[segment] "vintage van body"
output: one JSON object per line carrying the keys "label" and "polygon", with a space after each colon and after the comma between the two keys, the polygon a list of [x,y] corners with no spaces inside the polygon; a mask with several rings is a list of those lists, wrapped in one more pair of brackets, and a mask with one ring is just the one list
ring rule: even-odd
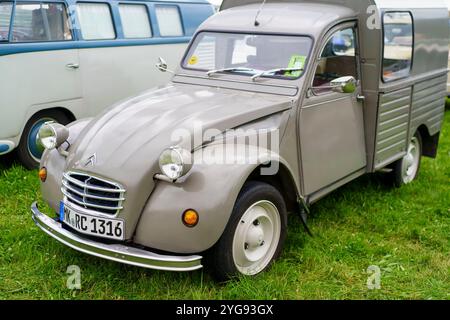
{"label": "vintage van body", "polygon": [[137,0],[125,1],[103,0],[82,1],[70,0],[15,0],[0,0],[0,155],[8,153],[17,148],[20,160],[29,168],[37,167],[42,151],[36,141],[36,135],[42,123],[52,120],[65,124],[78,119],[94,116],[113,103],[155,86],[166,84],[171,78],[154,70],[154,61],[161,55],[174,64],[178,62],[194,32],[201,23],[215,11],[206,0],[177,0],[157,1]]}
{"label": "vintage van body", "polygon": [[[37,225],[50,236],[68,246],[85,253],[128,264],[156,269],[186,271],[201,268],[203,256],[220,280],[237,274],[254,275],[264,271],[281,252],[287,229],[287,211],[306,213],[312,204],[339,187],[367,173],[390,170],[395,183],[401,185],[412,182],[417,176],[422,156],[435,157],[443,118],[446,89],[449,29],[447,8],[441,1],[343,0],[301,1],[262,1],[224,0],[222,11],[210,18],[199,28],[170,84],[157,90],[152,90],[118,104],[94,119],[79,121],[67,127],[47,123],[40,131],[40,139],[47,149],[41,161],[42,196],[58,216],[54,219],[42,213],[36,204],[32,204],[32,216]],[[168,67],[161,58],[158,68],[168,72]],[[235,161],[215,161],[222,155]],[[203,134],[197,136],[198,126]]]}

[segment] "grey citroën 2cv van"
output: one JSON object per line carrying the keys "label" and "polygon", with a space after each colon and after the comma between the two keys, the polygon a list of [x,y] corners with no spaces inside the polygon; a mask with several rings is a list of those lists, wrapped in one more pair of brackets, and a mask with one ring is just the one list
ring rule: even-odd
{"label": "grey citro\u00ebn 2cv van", "polygon": [[[443,116],[446,88],[448,45],[448,10],[441,1],[363,0],[279,1],[225,0],[221,12],[207,20],[198,30],[172,80],[166,87],[151,90],[115,105],[94,119],[82,120],[66,127],[53,123],[46,124],[39,132],[40,141],[46,148],[41,164],[42,195],[59,217],[52,218],[40,212],[36,204],[32,204],[32,216],[37,225],[50,236],[70,247],[88,254],[132,265],[163,270],[189,271],[201,268],[203,256],[220,280],[237,274],[255,275],[265,270],[280,253],[287,231],[287,212],[299,212],[339,187],[364,174],[389,169],[397,185],[407,184],[415,179],[419,170],[421,156],[436,157]],[[199,122],[204,130],[213,130],[216,134],[202,135],[201,139],[179,138],[184,134],[173,134],[180,129],[192,134]],[[253,161],[215,162],[208,158],[224,151]],[[263,147],[251,137],[257,130],[269,134],[270,146]],[[170,71],[162,58],[157,67],[163,71]],[[246,142],[236,144],[238,129]]]}

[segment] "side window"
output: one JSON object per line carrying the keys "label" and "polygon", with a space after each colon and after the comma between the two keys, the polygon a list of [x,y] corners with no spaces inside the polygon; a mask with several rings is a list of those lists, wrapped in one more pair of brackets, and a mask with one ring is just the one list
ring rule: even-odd
{"label": "side window", "polygon": [[0,41],[6,41],[8,40],[10,24],[11,19],[12,7],[12,2],[0,2]]}
{"label": "side window", "polygon": [[386,12],[383,17],[384,39],[383,73],[383,80],[387,82],[402,78],[409,76],[412,64],[413,48],[413,23],[411,14],[406,12]]}
{"label": "side window", "polygon": [[77,12],[81,30],[82,36],[84,40],[106,40],[115,39],[116,36],[110,9],[108,4],[104,3],[77,3]]}
{"label": "side window", "polygon": [[346,76],[352,76],[356,79],[358,79],[356,52],[356,45],[355,28],[348,28],[337,32],[336,32],[326,44],[322,52],[317,66],[313,83],[314,92],[319,94],[333,91],[327,86],[330,86],[332,81],[338,78]]}
{"label": "side window", "polygon": [[138,38],[148,38],[152,37],[152,32],[149,18],[146,6],[137,4],[120,4],[119,9],[124,35],[124,37],[129,39]]}
{"label": "side window", "polygon": [[71,40],[72,38],[66,9],[64,4],[60,3],[42,3],[20,3],[16,4],[14,20],[12,31],[12,42],[35,42],[58,41],[62,41]]}
{"label": "side window", "polygon": [[160,31],[161,36],[166,37],[172,36],[175,37],[184,35],[183,28],[181,20],[180,13],[177,7],[173,6],[156,6],[156,14]]}

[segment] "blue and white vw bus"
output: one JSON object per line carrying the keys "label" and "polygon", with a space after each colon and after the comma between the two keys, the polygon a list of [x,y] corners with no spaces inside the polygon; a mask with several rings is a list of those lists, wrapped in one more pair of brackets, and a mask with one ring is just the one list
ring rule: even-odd
{"label": "blue and white vw bus", "polygon": [[179,62],[192,35],[199,25],[214,12],[214,8],[205,0],[166,0],[162,1],[130,0],[123,1],[95,0],[80,1],[72,0],[0,0],[0,155],[8,153],[17,148],[18,157],[27,168],[34,168],[39,161],[42,151],[36,140],[37,132],[42,124],[52,120],[65,124],[81,118],[97,115],[101,110],[117,101],[136,94],[148,88],[164,84],[169,80],[170,75],[158,72],[154,66],[161,55],[173,66]]}

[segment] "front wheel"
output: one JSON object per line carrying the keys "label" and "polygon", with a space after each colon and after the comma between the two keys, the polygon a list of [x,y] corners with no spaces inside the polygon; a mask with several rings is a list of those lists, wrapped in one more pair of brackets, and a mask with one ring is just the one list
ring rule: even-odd
{"label": "front wheel", "polygon": [[237,200],[228,224],[218,243],[213,248],[210,256],[213,270],[218,280],[226,280],[237,275],[254,276],[266,270],[279,255],[283,246],[287,232],[287,215],[285,202],[278,190],[269,184],[258,182],[249,182],[244,187]]}
{"label": "front wheel", "polygon": [[43,124],[49,121],[52,121],[60,123],[64,125],[68,124],[70,120],[67,115],[62,112],[54,110],[47,111],[43,111],[36,114],[29,120],[25,127],[17,150],[17,154],[20,161],[26,168],[31,170],[37,168],[39,165],[40,159],[44,150],[42,146],[37,142],[37,137],[39,130]]}
{"label": "front wheel", "polygon": [[408,146],[407,153],[403,158],[394,163],[394,168],[393,172],[394,184],[398,187],[408,184],[415,180],[417,178],[420,168],[422,152],[422,142],[420,134],[416,133],[411,140]]}

